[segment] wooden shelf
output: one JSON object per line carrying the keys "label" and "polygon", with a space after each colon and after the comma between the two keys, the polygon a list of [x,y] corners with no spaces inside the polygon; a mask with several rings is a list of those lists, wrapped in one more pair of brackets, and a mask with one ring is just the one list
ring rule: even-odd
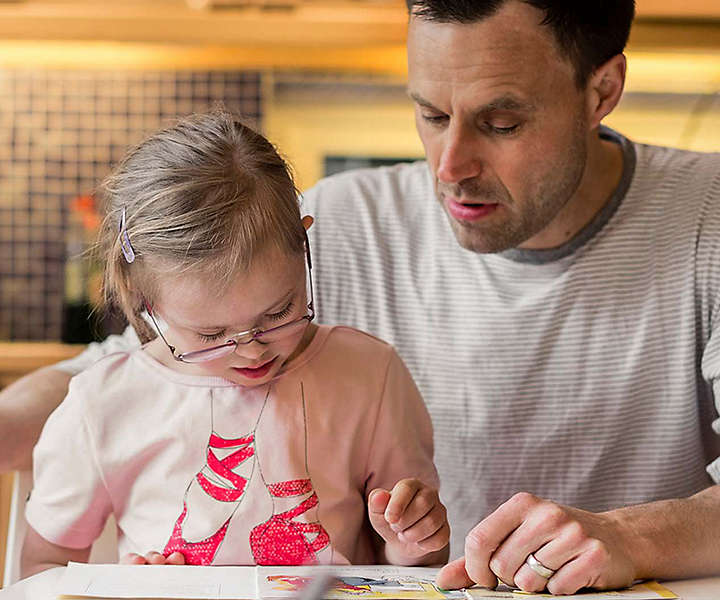
{"label": "wooden shelf", "polygon": [[1,342],[0,347],[0,388],[4,387],[16,379],[31,371],[72,357],[80,353],[86,347],[82,345],[70,345],[48,342]]}
{"label": "wooden shelf", "polygon": [[[283,0],[221,1],[218,9],[193,9],[187,0],[118,0],[112,3],[99,0],[21,0],[10,2],[0,2],[0,40],[57,40],[187,44],[211,44],[216,46],[265,47],[282,46],[336,48],[359,46],[404,45],[407,18],[405,4],[402,0]],[[715,0],[637,0],[638,21],[662,19],[689,20],[713,20],[720,27],[720,4]]]}

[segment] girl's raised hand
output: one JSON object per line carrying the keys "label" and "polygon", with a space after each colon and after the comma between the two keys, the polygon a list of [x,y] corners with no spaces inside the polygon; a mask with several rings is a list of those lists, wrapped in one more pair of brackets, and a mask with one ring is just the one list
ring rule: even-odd
{"label": "girl's raised hand", "polygon": [[143,556],[135,553],[129,553],[123,556],[119,562],[120,564],[143,565],[147,564],[152,565],[185,565],[185,558],[183,554],[179,552],[174,552],[166,557],[162,554],[157,552],[151,551]]}
{"label": "girl's raised hand", "polygon": [[448,547],[450,532],[446,511],[439,498],[438,491],[416,479],[405,479],[398,482],[391,491],[377,488],[368,495],[368,512],[370,521],[373,527],[386,543],[385,558],[390,564],[429,564],[445,562],[449,551]]}

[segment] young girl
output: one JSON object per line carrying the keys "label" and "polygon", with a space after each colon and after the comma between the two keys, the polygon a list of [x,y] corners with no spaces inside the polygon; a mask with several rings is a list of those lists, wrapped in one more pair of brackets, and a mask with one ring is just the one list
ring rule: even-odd
{"label": "young girl", "polygon": [[407,370],[391,346],[355,329],[314,325],[310,251],[305,231],[313,219],[300,217],[296,191],[287,166],[268,141],[224,112],[193,116],[151,137],[130,153],[102,187],[107,213],[100,239],[106,258],[105,295],[121,309],[147,343],[139,351],[110,355],[72,381],[67,398],[48,421],[34,454],[35,486],[26,510],[30,528],[23,551],[23,570],[26,575],[73,560],[85,562],[110,513],[117,519],[120,554],[126,562],[209,564],[436,563],[446,560],[449,531],[432,460],[432,434],[429,416]]}

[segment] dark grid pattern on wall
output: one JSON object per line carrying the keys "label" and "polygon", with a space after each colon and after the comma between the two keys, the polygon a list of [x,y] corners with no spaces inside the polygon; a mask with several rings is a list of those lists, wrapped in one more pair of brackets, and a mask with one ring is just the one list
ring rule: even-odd
{"label": "dark grid pattern on wall", "polygon": [[219,102],[257,124],[262,119],[261,76],[258,72],[190,72],[186,71],[146,72],[140,71],[114,72],[50,70],[0,70],[0,339],[60,339],[65,295],[65,263],[69,250],[78,247],[77,240],[70,239],[69,207],[75,198],[89,194],[130,146],[177,116],[209,109]]}

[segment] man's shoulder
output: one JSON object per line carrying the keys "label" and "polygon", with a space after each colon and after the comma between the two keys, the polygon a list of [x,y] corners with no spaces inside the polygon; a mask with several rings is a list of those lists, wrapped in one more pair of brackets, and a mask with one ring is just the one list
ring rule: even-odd
{"label": "man's shoulder", "polygon": [[432,183],[426,161],[418,161],[413,163],[401,163],[391,166],[351,170],[324,178],[303,194],[303,207],[310,211],[339,212],[366,210],[381,211],[394,210],[413,203],[414,198],[425,197],[432,193]]}
{"label": "man's shoulder", "polygon": [[143,350],[139,348],[134,350],[113,352],[102,357],[86,369],[74,376],[71,381],[71,391],[81,391],[85,394],[96,392],[102,392],[102,397],[109,397],[115,390],[124,395],[126,389],[134,382],[144,378],[138,377],[138,373],[140,361],[134,356]]}
{"label": "man's shoulder", "polygon": [[637,143],[635,144],[637,159],[635,178],[635,182],[645,186],[674,193],[674,190],[692,190],[696,196],[705,189],[709,193],[720,195],[720,188],[718,184],[720,180],[720,153],[701,152],[677,148]]}

